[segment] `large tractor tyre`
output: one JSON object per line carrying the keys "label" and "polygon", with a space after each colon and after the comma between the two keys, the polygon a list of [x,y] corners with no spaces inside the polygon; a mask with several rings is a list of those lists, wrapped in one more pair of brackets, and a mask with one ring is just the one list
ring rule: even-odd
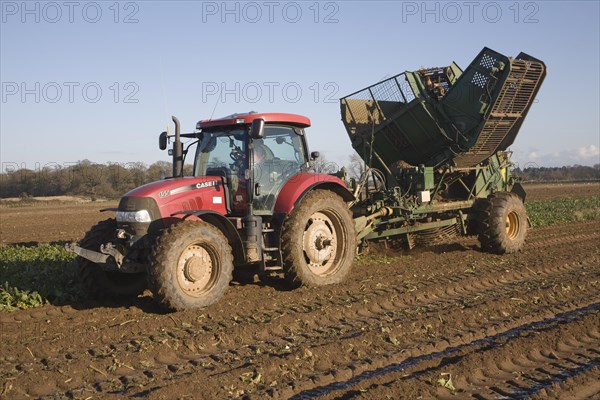
{"label": "large tractor tyre", "polygon": [[356,250],[356,237],[353,218],[345,202],[333,192],[325,190],[314,190],[306,195],[286,219],[284,223],[281,238],[281,248],[283,260],[283,267],[286,280],[295,288],[302,285],[317,286],[338,283],[344,280],[350,270]]}
{"label": "large tractor tyre", "polygon": [[150,287],[156,300],[168,309],[179,310],[206,307],[218,301],[223,295],[232,279],[233,265],[232,249],[223,233],[216,227],[208,223],[199,221],[184,221],[173,226],[163,233],[154,249],[152,260],[149,271],[149,279]]}
{"label": "large tractor tyre", "polygon": [[[77,257],[77,267],[78,276],[82,286],[89,296],[95,299],[102,300],[131,298],[143,293],[147,286],[147,280],[146,273],[125,273],[109,271],[104,271],[100,265],[81,257]],[[101,245],[115,240],[116,222],[113,218],[99,222],[99,223],[91,228],[80,242],[80,247],[98,252]],[[107,261],[109,263],[114,261],[110,256]]]}
{"label": "large tractor tyre", "polygon": [[488,197],[487,201],[484,202],[478,214],[479,230],[479,234],[478,238],[484,251],[499,254],[516,252],[522,249],[527,233],[528,226],[527,213],[524,205],[520,197],[512,193],[504,192],[498,192]]}

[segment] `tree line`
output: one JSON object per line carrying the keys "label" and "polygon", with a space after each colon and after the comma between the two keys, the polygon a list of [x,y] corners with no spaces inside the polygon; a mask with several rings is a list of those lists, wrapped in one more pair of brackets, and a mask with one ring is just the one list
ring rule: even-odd
{"label": "tree line", "polygon": [[[159,161],[149,165],[139,162],[124,164],[113,163],[109,164],[102,164],[94,163],[88,160],[84,160],[68,166],[54,165],[33,170],[29,169],[21,169],[6,171],[0,174],[0,198],[17,197],[74,195],[94,198],[117,198],[126,192],[134,188],[153,181],[163,179],[172,175],[172,164],[165,161]],[[191,174],[191,166],[185,166],[185,174]]]}
{"label": "tree line", "polygon": [[600,164],[596,164],[593,166],[584,166],[580,165],[556,167],[532,167],[516,168],[512,170],[513,174],[521,178],[522,182],[545,182],[568,181],[596,181],[600,180]]}
{"label": "tree line", "polygon": [[[53,165],[35,170],[23,169],[7,170],[0,174],[0,198],[17,197],[73,195],[94,198],[117,198],[135,187],[171,176],[172,172],[171,162],[159,161],[149,165],[140,162],[125,164],[102,164],[94,163],[88,160],[84,160],[68,166]],[[517,168],[512,171],[525,182],[532,182],[600,180],[600,163],[593,166],[533,167]],[[352,155],[349,160],[348,171],[352,176],[359,175],[362,170],[360,158],[356,155]],[[191,165],[185,165],[184,170],[184,175],[190,175],[192,171]],[[327,163],[323,157],[320,162],[327,167],[333,163]],[[317,168],[325,172],[336,172],[328,168]]]}

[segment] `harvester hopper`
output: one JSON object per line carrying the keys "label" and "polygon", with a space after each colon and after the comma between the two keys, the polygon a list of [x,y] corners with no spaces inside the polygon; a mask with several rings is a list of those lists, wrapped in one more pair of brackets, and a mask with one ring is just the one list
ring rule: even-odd
{"label": "harvester hopper", "polygon": [[544,63],[524,53],[519,54],[516,58],[510,58],[485,47],[464,72],[454,63],[447,67],[424,69],[412,72],[404,72],[347,96],[341,99],[342,119],[355,149],[367,163],[387,172],[397,162],[435,167],[445,164],[457,167],[472,167],[484,161],[498,151],[504,150],[513,143],[524,119],[540,87],[546,72]]}

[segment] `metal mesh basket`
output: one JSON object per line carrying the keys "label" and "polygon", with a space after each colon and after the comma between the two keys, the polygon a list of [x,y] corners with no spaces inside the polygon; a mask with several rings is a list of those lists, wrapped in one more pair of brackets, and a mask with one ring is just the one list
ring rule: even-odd
{"label": "metal mesh basket", "polygon": [[342,115],[343,121],[349,134],[352,136],[359,136],[368,135],[372,132],[373,128],[381,125],[387,120],[399,112],[411,101],[416,97],[406,78],[405,72],[349,95],[341,99]]}

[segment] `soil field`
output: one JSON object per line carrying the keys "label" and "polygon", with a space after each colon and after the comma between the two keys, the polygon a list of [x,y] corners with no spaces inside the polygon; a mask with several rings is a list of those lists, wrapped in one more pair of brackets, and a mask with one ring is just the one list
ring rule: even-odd
{"label": "soil field", "polygon": [[[113,216],[113,212],[99,212],[100,209],[113,207],[117,207],[118,201],[105,201],[79,204],[52,204],[13,206],[0,206],[0,244],[47,242],[63,240],[78,240],[97,222]],[[544,200],[552,199],[600,196],[600,183],[594,183],[527,184],[524,185],[527,192],[527,201]]]}
{"label": "soil field", "polygon": [[568,198],[589,197],[600,197],[600,182],[579,182],[577,183],[527,183],[523,184],[525,190],[527,194],[527,201],[532,201]]}
{"label": "soil field", "polygon": [[290,292],[276,277],[269,285],[257,283],[231,286],[221,302],[206,309],[165,314],[156,308],[148,294],[130,304],[51,306],[1,315],[0,390],[5,398],[115,398],[125,396],[158,399],[185,398],[322,398],[326,399],[469,398],[598,398],[600,394],[600,231],[597,221],[536,229],[531,232],[525,251],[505,257],[482,253],[474,240],[466,239],[456,244],[416,250],[406,254],[381,253],[358,262],[346,284],[314,289],[301,288]]}
{"label": "soil field", "polygon": [[0,206],[0,244],[47,242],[63,240],[78,240],[95,224],[99,221],[114,216],[114,212],[100,212],[99,210],[104,208],[117,207],[118,201],[107,201],[103,202],[97,202],[65,204],[53,204],[49,203],[13,206]]}
{"label": "soil field", "polygon": [[[600,224],[597,220],[537,228],[530,231],[524,252],[501,256],[481,252],[475,239],[463,238],[449,244],[398,253],[383,247],[358,259],[346,283],[314,289],[306,288],[290,290],[278,276],[267,282],[233,283],[219,303],[202,310],[165,313],[156,307],[148,292],[129,304],[103,304],[91,303],[51,306],[0,314],[0,398],[87,399],[99,398],[200,399],[244,398],[249,399],[400,399],[482,399],[521,398],[600,399]],[[555,188],[538,188],[538,197]],[[563,187],[555,198],[571,194]],[[534,200],[536,190],[529,190],[530,200]],[[57,239],[46,233],[45,241]]]}

